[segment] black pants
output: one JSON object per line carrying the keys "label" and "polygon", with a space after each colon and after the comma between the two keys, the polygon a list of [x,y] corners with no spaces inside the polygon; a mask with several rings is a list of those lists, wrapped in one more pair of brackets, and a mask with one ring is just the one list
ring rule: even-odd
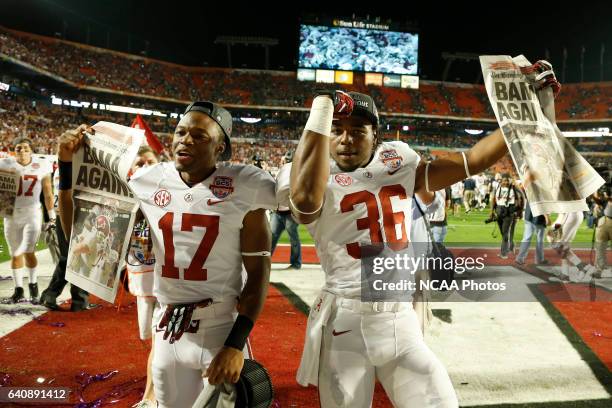
{"label": "black pants", "polygon": [[[52,278],[47,288],[41,293],[41,301],[46,301],[51,303],[55,303],[57,298],[62,292],[65,286],[68,282],[65,279],[68,251],[69,245],[62,229],[60,221],[58,217],[56,224],[56,231],[59,249],[59,260],[54,271]],[[70,291],[72,300],[72,304],[76,307],[85,306],[88,302],[88,293],[84,290],[72,284]]]}
{"label": "black pants", "polygon": [[510,206],[506,207],[499,206],[496,208],[497,216],[497,222],[502,235],[501,251],[501,255],[507,255],[513,248],[513,236],[515,219],[514,214],[515,211],[514,206]]}

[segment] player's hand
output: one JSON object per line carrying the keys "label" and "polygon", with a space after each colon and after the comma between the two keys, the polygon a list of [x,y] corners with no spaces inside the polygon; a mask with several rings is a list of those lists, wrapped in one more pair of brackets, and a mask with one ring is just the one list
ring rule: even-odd
{"label": "player's hand", "polygon": [[242,351],[231,347],[224,346],[213,359],[210,365],[203,376],[208,378],[208,380],[211,385],[217,385],[223,383],[236,383],[239,379],[244,363],[244,356]]}
{"label": "player's hand", "polygon": [[49,222],[45,223],[43,226],[43,231],[46,232],[56,228],[56,219],[54,218],[55,219],[50,219]]}
{"label": "player's hand", "polygon": [[74,251],[75,254],[88,254],[90,253],[90,249],[88,245],[82,243],[77,245],[76,244]]}
{"label": "player's hand", "polygon": [[71,162],[74,154],[80,147],[82,143],[83,137],[85,132],[92,133],[96,132],[92,128],[86,125],[82,124],[78,128],[64,132],[59,139],[58,157],[60,161],[67,162]]}
{"label": "player's hand", "polygon": [[554,98],[556,98],[560,92],[561,88],[561,85],[557,79],[553,70],[552,65],[548,61],[544,60],[538,60],[532,67],[536,70],[537,74],[535,78],[537,85],[537,89],[541,89],[549,87],[551,88],[553,92]]}
{"label": "player's hand", "polygon": [[352,97],[347,93],[343,91],[339,90],[317,90],[317,96],[324,95],[328,96],[332,99],[334,107],[334,117],[340,118],[350,116],[353,110],[354,106],[354,101]]}

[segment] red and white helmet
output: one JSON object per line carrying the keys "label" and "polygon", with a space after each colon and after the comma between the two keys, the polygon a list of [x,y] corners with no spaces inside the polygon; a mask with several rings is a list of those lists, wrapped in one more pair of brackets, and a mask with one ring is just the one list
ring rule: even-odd
{"label": "red and white helmet", "polygon": [[95,223],[97,231],[102,233],[107,236],[110,232],[110,223],[107,217],[101,215],[97,217]]}

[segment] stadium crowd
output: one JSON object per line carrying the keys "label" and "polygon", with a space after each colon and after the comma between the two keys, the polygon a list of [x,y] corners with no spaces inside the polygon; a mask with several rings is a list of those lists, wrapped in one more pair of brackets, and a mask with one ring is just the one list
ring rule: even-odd
{"label": "stadium crowd", "polygon": [[[103,88],[115,92],[173,100],[188,101],[199,99],[214,100],[223,104],[288,107],[305,106],[318,83],[297,81],[295,72],[242,70],[188,67],[90,46],[0,28],[0,53],[20,65],[26,64],[39,72],[61,78],[79,87]],[[418,90],[412,90],[365,85],[364,74],[355,73],[353,84],[343,88],[367,93],[373,96],[383,112],[483,118],[492,118],[493,114],[482,85],[472,85],[422,81]],[[598,119],[610,117],[612,113],[612,83],[593,84],[567,84],[557,103],[559,119]]]}
{"label": "stadium crowd", "polygon": [[[99,121],[108,121],[130,126],[135,116],[131,114],[55,105],[7,93],[0,93],[0,151],[7,151],[12,147],[11,143],[17,136],[27,136],[33,141],[38,153],[51,155],[55,147],[55,139],[65,129],[83,123],[92,124]],[[235,118],[233,136],[237,141],[233,153],[232,162],[249,163],[256,157],[261,161],[272,167],[278,167],[285,152],[294,149],[306,119],[302,113],[275,112],[262,115],[261,122],[251,124]],[[436,133],[430,123],[427,130],[419,130],[417,126],[407,131],[400,130],[401,126],[392,124],[388,128],[384,121],[381,127],[382,138],[386,140],[403,140],[418,150],[428,154],[434,151],[437,156],[444,154],[444,149],[453,148],[468,148],[480,137],[457,132],[453,134],[443,134],[444,126],[440,125],[440,132]],[[172,132],[178,120],[168,117],[148,116],[144,120],[170,152]],[[580,152],[606,153],[612,151],[612,143],[607,137],[603,141],[590,138],[579,139],[577,147]],[[611,164],[608,155],[594,154],[585,156],[595,165],[599,166]],[[503,172],[511,172],[512,166],[510,161],[506,160],[495,170]]]}

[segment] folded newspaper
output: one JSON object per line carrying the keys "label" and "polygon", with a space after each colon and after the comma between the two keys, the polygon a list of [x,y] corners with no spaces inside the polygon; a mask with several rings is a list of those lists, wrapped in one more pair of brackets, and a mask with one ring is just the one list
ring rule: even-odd
{"label": "folded newspaper", "polygon": [[144,131],[107,122],[99,122],[93,126],[95,134],[86,134],[82,147],[73,157],[73,196],[74,206],[73,223],[67,264],[66,279],[77,286],[109,302],[114,301],[119,283],[120,270],[123,266],[137,210],[138,204],[127,184],[128,173],[136,158],[138,150],[144,139]]}
{"label": "folded newspaper", "polygon": [[509,56],[481,56],[480,60],[487,93],[497,120],[502,131],[516,169],[526,190],[527,198],[534,216],[551,213],[564,213],[588,210],[585,199],[604,184],[604,180],[576,150],[557,127],[554,106],[554,93],[559,89],[553,89],[557,83],[549,63],[542,61],[532,64],[522,55],[513,58]]}
{"label": "folded newspaper", "polygon": [[19,185],[20,177],[18,173],[0,169],[0,217],[11,217],[13,214]]}

